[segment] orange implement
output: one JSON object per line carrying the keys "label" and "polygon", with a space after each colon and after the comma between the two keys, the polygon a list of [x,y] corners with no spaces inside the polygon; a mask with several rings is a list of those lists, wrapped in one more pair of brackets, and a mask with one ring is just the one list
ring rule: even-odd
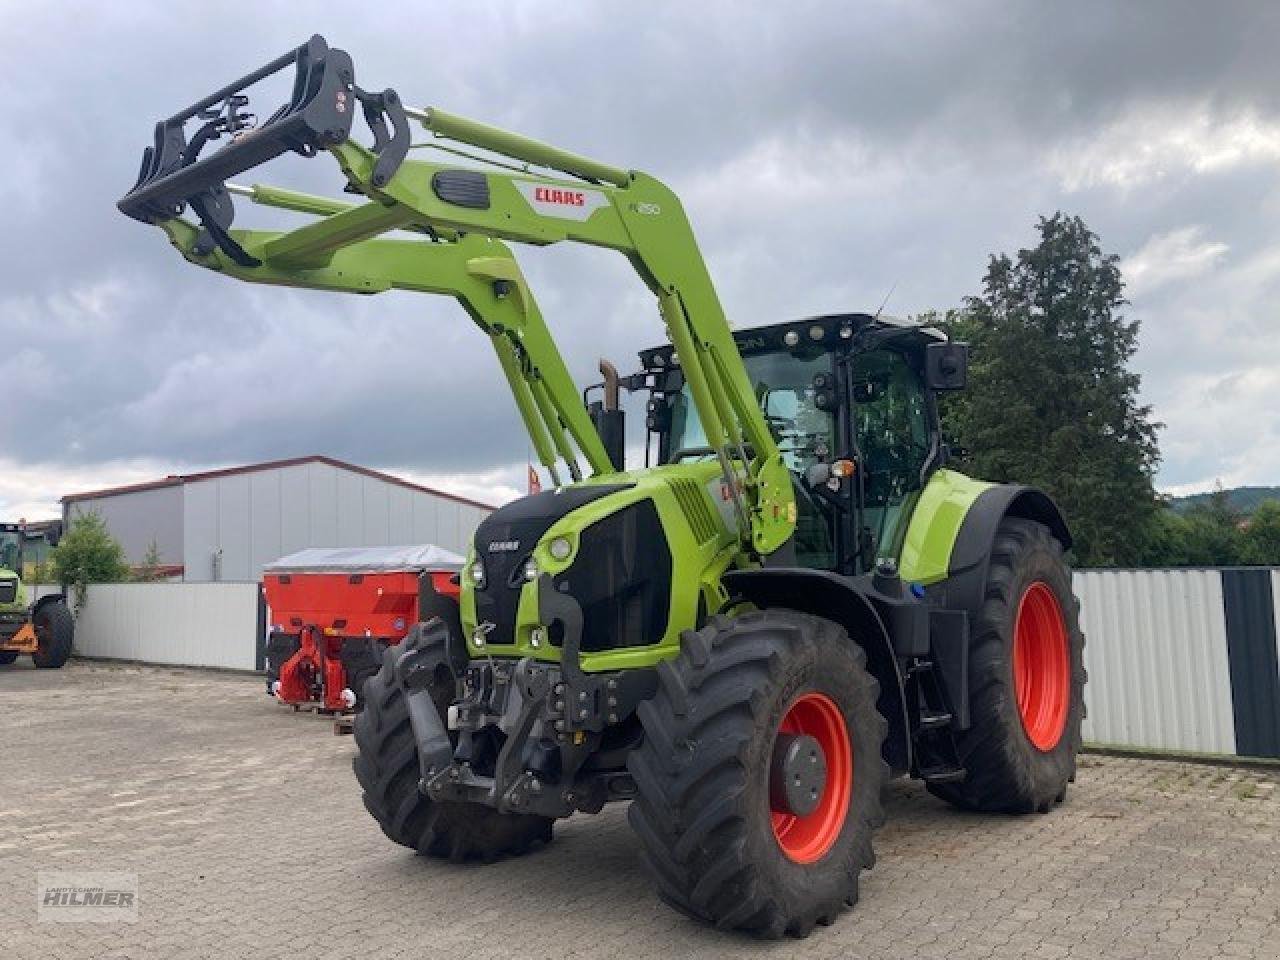
{"label": "orange implement", "polygon": [[39,641],[32,624],[27,622],[22,625],[14,636],[6,641],[0,642],[0,650],[22,654],[33,654],[39,650]]}

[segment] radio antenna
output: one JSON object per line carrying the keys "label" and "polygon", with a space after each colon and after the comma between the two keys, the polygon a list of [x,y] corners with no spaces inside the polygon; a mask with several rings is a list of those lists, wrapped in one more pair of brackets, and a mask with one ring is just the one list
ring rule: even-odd
{"label": "radio antenna", "polygon": [[892,295],[896,289],[896,280],[891,286],[885,297],[873,318],[873,320],[878,320]]}

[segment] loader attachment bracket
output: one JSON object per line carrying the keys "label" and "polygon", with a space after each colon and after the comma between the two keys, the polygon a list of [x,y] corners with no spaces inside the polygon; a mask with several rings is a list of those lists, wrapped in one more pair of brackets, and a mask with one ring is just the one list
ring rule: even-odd
{"label": "loader attachment bracket", "polygon": [[[240,266],[260,266],[229,234],[235,208],[224,184],[227,179],[291,151],[309,157],[349,139],[357,102],[374,137],[375,166],[371,180],[374,186],[386,185],[404,160],[410,145],[408,121],[398,95],[391,89],[373,93],[356,86],[351,57],[344,51],[329,47],[319,35],[155,125],[154,145],[145,148],[136,184],[117,204],[123,213],[142,222],[157,223],[179,217],[189,205],[199,218],[202,230],[197,252],[205,256],[218,248]],[[292,66],[294,74],[291,97],[260,123],[250,109],[250,96],[245,90]],[[200,123],[188,141],[185,127],[193,120]],[[225,138],[230,142],[210,153],[206,148]]]}

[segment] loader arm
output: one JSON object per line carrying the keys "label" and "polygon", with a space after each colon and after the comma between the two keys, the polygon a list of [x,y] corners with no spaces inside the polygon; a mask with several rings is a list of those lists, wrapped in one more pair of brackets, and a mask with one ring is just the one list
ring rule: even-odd
{"label": "loader arm", "polygon": [[[356,86],[350,57],[318,37],[157,125],[155,145],[146,151],[137,184],[118,204],[131,217],[166,227],[189,261],[250,281],[368,292],[392,287],[454,293],[460,284],[439,282],[427,260],[449,258],[417,252],[440,244],[382,237],[390,231],[407,230],[460,239],[444,250],[466,250],[471,275],[527,304],[533,303],[505,246],[491,257],[475,253],[479,237],[541,245],[570,241],[622,252],[654,294],[707,437],[720,463],[746,548],[767,555],[785,543],[795,528],[795,501],[788,472],[761,412],[688,220],[676,195],[657,180],[434,109],[405,109],[394,90],[372,94]],[[540,423],[551,446],[565,456],[564,423],[597,474],[612,470],[593,429],[588,440],[582,426],[589,423],[559,352],[535,307],[497,350],[536,445]],[[226,179],[291,150],[309,156],[325,149],[337,159],[349,189],[369,199],[364,205],[324,207],[325,200],[277,191],[275,196],[319,217],[289,232],[231,231],[234,208]],[[408,159],[407,123],[414,119],[435,137],[518,162],[463,153],[483,169]],[[264,123],[254,125],[243,89],[292,64],[296,70],[292,98]],[[349,137],[356,104],[361,105],[375,142],[365,147]],[[224,135],[229,145],[202,157],[203,147]],[[188,205],[199,216],[199,228],[178,218]],[[183,126],[192,120],[205,122],[188,143]],[[459,297],[475,318],[481,296]],[[519,386],[511,374],[531,362],[539,375],[521,374]],[[481,326],[505,335],[509,328],[477,319]],[[529,169],[531,165],[555,171],[547,175]]]}
{"label": "loader arm", "polygon": [[[558,487],[561,483],[559,461],[563,461],[573,479],[581,478],[580,455],[596,475],[615,471],[596,431],[579,400],[573,380],[553,346],[540,311],[508,247],[503,242],[476,234],[435,241],[380,238],[340,249],[325,265],[302,269],[278,269],[266,261],[258,267],[243,267],[219,250],[203,256],[197,252],[200,228],[180,217],[159,224],[175,246],[190,262],[243,281],[343,292],[375,293],[393,289],[453,296],[489,338],[539,460]],[[256,202],[301,212],[354,209],[353,205],[298,193],[256,187],[242,190]],[[233,239],[253,250],[282,238],[283,232],[232,230]]]}

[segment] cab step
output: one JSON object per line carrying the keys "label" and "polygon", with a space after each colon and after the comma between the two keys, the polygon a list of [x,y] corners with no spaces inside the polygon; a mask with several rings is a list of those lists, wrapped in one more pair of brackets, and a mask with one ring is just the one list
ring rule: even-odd
{"label": "cab step", "polygon": [[935,731],[948,727],[952,721],[952,714],[948,712],[936,711],[938,712],[922,712],[919,717],[919,727],[920,731]]}
{"label": "cab step", "polygon": [[961,767],[936,767],[923,769],[918,773],[925,782],[935,784],[963,782],[967,775],[967,771]]}

